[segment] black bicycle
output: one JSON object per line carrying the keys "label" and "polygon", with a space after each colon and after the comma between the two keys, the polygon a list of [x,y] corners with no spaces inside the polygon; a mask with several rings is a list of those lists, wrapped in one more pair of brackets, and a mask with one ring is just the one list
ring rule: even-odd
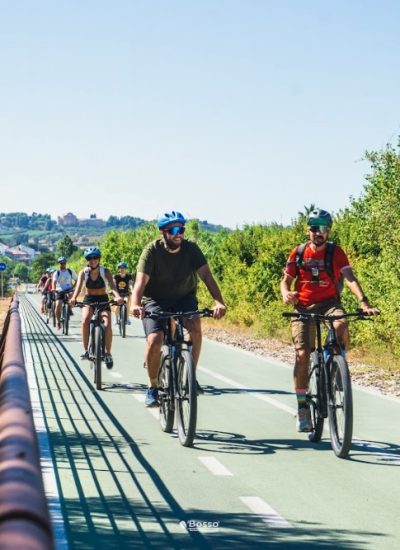
{"label": "black bicycle", "polygon": [[59,297],[62,301],[61,314],[60,318],[60,322],[62,329],[62,334],[68,335],[70,315],[69,294],[70,296],[71,291],[67,291],[65,292],[59,293]]}
{"label": "black bicycle", "polygon": [[158,397],[160,408],[160,419],[161,427],[164,432],[172,432],[175,417],[179,440],[182,445],[188,447],[192,446],[196,432],[197,414],[197,387],[194,364],[192,354],[192,345],[190,341],[185,340],[184,320],[195,316],[204,317],[213,317],[213,311],[209,309],[204,309],[188,312],[164,312],[154,313],[148,312],[146,316],[155,319],[165,319],[164,340],[160,356],[160,365],[158,379]]}
{"label": "black bicycle", "polygon": [[[284,312],[283,317],[293,317],[305,322],[315,322],[317,346],[310,356],[309,373],[309,385],[306,397],[311,419],[312,429],[308,436],[310,441],[317,442],[321,441],[325,418],[329,417],[329,423],[331,444],[335,455],[341,458],[347,457],[352,442],[353,422],[353,406],[351,380],[349,368],[345,356],[338,340],[334,326],[334,321],[346,318],[353,318],[353,320],[371,320],[371,316],[366,315],[361,310],[357,312],[338,315],[323,315],[309,312],[305,313]],[[324,344],[322,344],[322,336],[321,325],[326,325],[328,332]]]}
{"label": "black bicycle", "polygon": [[122,338],[126,338],[126,327],[128,318],[128,314],[127,303],[128,298],[124,297],[123,296],[124,301],[122,305],[117,306],[119,309],[119,331]]}
{"label": "black bicycle", "polygon": [[[93,314],[90,322],[90,326],[88,350],[89,360],[93,362],[94,368],[94,383],[97,390],[102,390],[102,371],[101,369],[105,354],[105,326],[104,321],[101,316],[101,312],[106,309],[110,305],[116,305],[116,302],[111,301],[109,302],[93,302],[89,305],[93,310]],[[82,302],[76,302],[77,307],[85,307],[89,304],[85,304]]]}
{"label": "black bicycle", "polygon": [[45,312],[46,324],[49,324],[51,320],[54,328],[56,325],[55,302],[54,291],[46,291],[45,308]]}

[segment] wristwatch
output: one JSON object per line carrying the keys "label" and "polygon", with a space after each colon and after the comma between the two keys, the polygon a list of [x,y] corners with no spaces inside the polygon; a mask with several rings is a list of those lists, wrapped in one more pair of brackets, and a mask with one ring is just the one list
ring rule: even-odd
{"label": "wristwatch", "polygon": [[368,299],[364,294],[360,300],[360,302],[364,303],[368,303],[369,300]]}

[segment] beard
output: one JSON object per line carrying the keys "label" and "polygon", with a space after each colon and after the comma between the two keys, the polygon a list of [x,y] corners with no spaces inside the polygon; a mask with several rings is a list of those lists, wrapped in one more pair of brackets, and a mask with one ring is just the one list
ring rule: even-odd
{"label": "beard", "polygon": [[168,248],[171,250],[176,250],[181,247],[181,242],[177,243],[176,243],[171,239],[164,235],[164,240],[167,247]]}

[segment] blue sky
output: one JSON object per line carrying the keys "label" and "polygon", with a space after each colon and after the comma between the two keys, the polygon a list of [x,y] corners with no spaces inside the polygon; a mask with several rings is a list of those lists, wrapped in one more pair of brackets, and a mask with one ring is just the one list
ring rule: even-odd
{"label": "blue sky", "polygon": [[126,214],[152,219],[166,210],[179,209],[186,215],[233,227],[248,223],[288,222],[310,202],[335,211],[348,206],[350,196],[360,196],[369,164],[362,160],[364,151],[382,148],[400,134],[399,92],[400,86],[400,2],[382,1],[159,0],[127,1],[76,0],[62,1],[0,0],[0,181],[2,189],[0,211],[48,212],[54,217],[71,210],[82,218],[94,212],[100,217]]}

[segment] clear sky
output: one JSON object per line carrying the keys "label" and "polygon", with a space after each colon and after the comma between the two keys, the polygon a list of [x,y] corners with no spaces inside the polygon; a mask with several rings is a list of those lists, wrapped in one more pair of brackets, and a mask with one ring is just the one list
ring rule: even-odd
{"label": "clear sky", "polygon": [[71,211],[83,218],[94,212],[99,217],[130,215],[150,219],[167,210],[178,209],[186,215],[233,227],[248,223],[288,222],[311,203],[336,211],[349,205],[349,196],[360,196],[369,166],[362,158],[365,150],[381,149],[400,135],[400,3],[396,0],[273,0],[0,0],[0,211],[49,212],[53,217]]}

